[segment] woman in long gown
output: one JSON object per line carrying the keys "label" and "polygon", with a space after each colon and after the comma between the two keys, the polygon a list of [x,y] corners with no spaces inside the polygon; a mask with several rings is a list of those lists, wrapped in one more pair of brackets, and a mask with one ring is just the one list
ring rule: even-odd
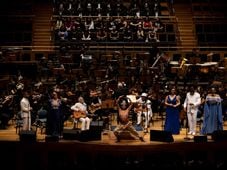
{"label": "woman in long gown", "polygon": [[166,96],[165,100],[166,110],[166,116],[164,130],[167,131],[171,132],[173,134],[179,134],[180,132],[180,125],[179,110],[178,106],[180,105],[180,100],[178,96],[176,94],[176,90],[173,88],[172,87],[170,94]]}
{"label": "woman in long gown", "polygon": [[204,114],[203,125],[201,130],[201,134],[206,135],[206,134],[210,134],[217,130],[223,130],[222,110],[221,100],[222,102],[222,100],[220,96],[216,92],[215,88],[211,88],[211,89],[210,93],[206,96],[204,107]]}

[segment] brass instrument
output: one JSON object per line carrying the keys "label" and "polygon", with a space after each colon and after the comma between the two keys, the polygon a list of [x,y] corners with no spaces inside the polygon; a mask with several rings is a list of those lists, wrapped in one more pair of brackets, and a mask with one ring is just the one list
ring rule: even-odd
{"label": "brass instrument", "polygon": [[185,64],[188,60],[189,59],[183,58],[180,65],[180,69],[182,69]]}
{"label": "brass instrument", "polygon": [[181,79],[182,78],[186,75],[187,71],[187,67],[186,62],[189,60],[185,58],[183,58],[180,63],[180,66],[178,71],[178,75]]}

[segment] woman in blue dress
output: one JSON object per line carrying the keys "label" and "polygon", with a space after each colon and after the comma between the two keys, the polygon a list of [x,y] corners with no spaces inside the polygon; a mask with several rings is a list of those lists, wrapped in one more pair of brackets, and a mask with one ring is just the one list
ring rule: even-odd
{"label": "woman in blue dress", "polygon": [[173,134],[179,134],[180,132],[180,125],[179,110],[178,106],[180,105],[180,101],[179,96],[176,95],[176,90],[173,88],[172,88],[169,95],[166,96],[165,100],[166,112],[166,116],[164,130],[167,131],[171,132]]}
{"label": "woman in blue dress", "polygon": [[52,94],[51,98],[49,100],[49,105],[47,119],[47,130],[46,134],[49,136],[55,136],[60,137],[61,134],[63,129],[63,119],[62,106],[62,102],[59,96],[58,97],[58,93],[54,91]]}
{"label": "woman in blue dress", "polygon": [[206,96],[204,107],[204,112],[203,125],[201,130],[201,134],[206,135],[206,134],[210,134],[217,130],[223,130],[223,124],[222,111],[222,107],[221,102],[222,100],[219,94],[217,94],[215,88],[211,88],[211,89],[210,93]]}

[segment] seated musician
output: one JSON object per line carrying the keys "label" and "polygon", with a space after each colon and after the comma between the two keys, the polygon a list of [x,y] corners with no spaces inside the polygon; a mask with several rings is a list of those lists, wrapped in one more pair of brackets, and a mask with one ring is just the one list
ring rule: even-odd
{"label": "seated musician", "polygon": [[78,102],[76,103],[72,106],[71,105],[71,109],[73,112],[74,119],[80,119],[78,120],[82,123],[81,125],[81,129],[82,131],[87,130],[91,129],[90,128],[90,124],[91,120],[88,116],[87,105],[85,102],[83,97],[81,95],[78,99]]}
{"label": "seated musician", "polygon": [[129,113],[133,105],[133,104],[129,98],[122,96],[121,96],[117,99],[116,103],[117,102],[119,117],[119,123],[120,123],[114,130],[114,135],[116,136],[117,140],[116,142],[119,142],[120,140],[120,133],[125,130],[127,130],[132,134],[137,137],[142,141],[144,141],[143,137],[138,134],[138,133],[133,126],[131,121],[129,121]]}
{"label": "seated musician", "polygon": [[151,102],[148,98],[147,100],[147,93],[142,93],[139,99],[137,99],[136,104],[136,108],[135,106],[134,110],[137,114],[137,124],[138,126],[141,125],[142,121],[142,115],[145,119],[144,120],[144,132],[147,133],[148,131],[149,124],[152,116],[152,113]]}
{"label": "seated musician", "polygon": [[93,118],[98,117],[100,121],[101,120],[103,119],[102,115],[103,117],[104,112],[101,107],[102,106],[102,102],[100,97],[99,96],[98,92],[95,90],[90,90],[90,100],[89,111],[93,116]]}

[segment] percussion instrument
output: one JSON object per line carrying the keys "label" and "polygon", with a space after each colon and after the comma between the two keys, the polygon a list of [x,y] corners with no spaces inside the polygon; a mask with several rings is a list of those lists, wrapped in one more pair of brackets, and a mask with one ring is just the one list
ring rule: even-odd
{"label": "percussion instrument", "polygon": [[137,95],[127,95],[126,97],[130,99],[132,103],[136,103],[136,99],[137,101],[136,96]]}
{"label": "percussion instrument", "polygon": [[216,66],[219,64],[216,62],[207,62],[200,64],[200,63],[195,65],[199,66],[199,71],[202,73],[207,74],[210,70],[211,68]]}
{"label": "percussion instrument", "polygon": [[65,70],[64,68],[53,68],[52,72],[53,72],[54,75],[63,74],[64,74]]}
{"label": "percussion instrument", "polygon": [[173,66],[178,66],[179,64],[179,62],[177,61],[170,61],[169,64]]}

